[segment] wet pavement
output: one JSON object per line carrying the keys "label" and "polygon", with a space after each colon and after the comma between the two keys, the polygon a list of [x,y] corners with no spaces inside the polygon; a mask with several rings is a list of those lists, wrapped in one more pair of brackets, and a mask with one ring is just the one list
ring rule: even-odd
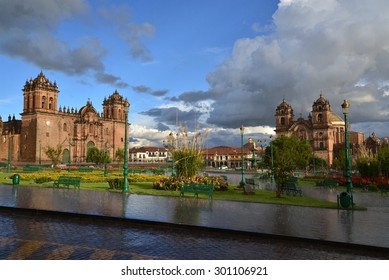
{"label": "wet pavement", "polygon": [[[389,197],[382,197],[378,194],[354,194],[354,200],[359,204],[364,205],[363,201],[367,203],[368,211],[358,211],[316,208],[254,203],[224,201],[203,199],[153,196],[77,190],[73,189],[61,189],[0,185],[0,207],[30,209],[98,216],[173,224],[208,228],[283,236],[374,246],[389,249]],[[303,188],[303,196],[325,196],[332,200],[336,201],[336,193],[326,189],[314,188]]]}

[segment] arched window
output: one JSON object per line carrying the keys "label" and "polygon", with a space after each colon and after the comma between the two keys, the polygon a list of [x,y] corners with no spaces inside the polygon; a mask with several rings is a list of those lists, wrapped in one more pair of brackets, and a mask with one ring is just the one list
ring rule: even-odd
{"label": "arched window", "polygon": [[324,149],[324,143],[322,142],[320,142],[320,149]]}
{"label": "arched window", "polygon": [[67,125],[65,122],[63,125],[63,131],[67,132],[66,131],[68,130]]}
{"label": "arched window", "polygon": [[285,118],[283,117],[281,117],[280,122],[281,125],[285,125]]}
{"label": "arched window", "polygon": [[323,115],[322,114],[318,114],[318,122],[323,122]]}
{"label": "arched window", "polygon": [[51,96],[49,99],[49,109],[52,109],[53,102],[53,98]]}
{"label": "arched window", "polygon": [[44,109],[45,108],[46,96],[42,96],[41,103],[42,101],[41,106],[41,108]]}

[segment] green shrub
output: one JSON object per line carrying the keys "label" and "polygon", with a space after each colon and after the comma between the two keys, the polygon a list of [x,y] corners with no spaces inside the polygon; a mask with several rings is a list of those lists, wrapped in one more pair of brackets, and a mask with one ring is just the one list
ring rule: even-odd
{"label": "green shrub", "polygon": [[34,182],[38,184],[40,184],[48,182],[53,181],[51,177],[45,176],[41,177],[38,177],[34,179]]}

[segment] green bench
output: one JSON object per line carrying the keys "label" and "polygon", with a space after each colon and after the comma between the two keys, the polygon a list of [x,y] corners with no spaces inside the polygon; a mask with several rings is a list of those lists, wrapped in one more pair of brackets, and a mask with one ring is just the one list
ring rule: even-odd
{"label": "green bench", "polygon": [[61,187],[62,184],[64,188],[65,187],[69,188],[70,185],[73,185],[74,187],[79,189],[80,187],[81,182],[81,178],[79,177],[63,176],[61,176],[57,179],[59,180],[54,181],[53,186],[56,187]]}
{"label": "green bench", "polygon": [[42,170],[42,167],[40,166],[24,166],[23,168],[23,172],[37,172]]}
{"label": "green bench", "polygon": [[78,168],[78,172],[92,172],[93,170],[93,168]]}
{"label": "green bench", "polygon": [[295,182],[291,181],[288,181],[284,183],[281,188],[281,193],[288,195],[292,195],[294,196],[298,195],[302,196],[302,192],[301,188],[299,188]]}
{"label": "green bench", "polygon": [[382,185],[381,190],[380,188],[381,194],[381,195],[385,194],[388,195],[389,189],[389,184],[385,184],[387,185]]}
{"label": "green bench", "polygon": [[189,184],[187,183],[183,185],[180,190],[180,196],[183,197],[185,193],[194,193],[194,194],[197,198],[199,194],[204,194],[208,195],[209,199],[213,197],[214,190],[214,186],[211,184]]}

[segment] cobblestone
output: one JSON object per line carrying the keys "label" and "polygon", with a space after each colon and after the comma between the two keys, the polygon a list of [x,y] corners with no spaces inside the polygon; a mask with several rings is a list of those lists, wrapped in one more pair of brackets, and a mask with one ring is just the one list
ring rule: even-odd
{"label": "cobblestone", "polygon": [[6,210],[0,208],[0,259],[36,259],[41,260],[58,259],[94,260],[119,259],[204,259],[273,259],[277,260],[300,259],[389,259],[389,251],[363,246],[353,246],[288,238],[274,237],[263,235],[256,235],[227,231],[191,228],[172,225],[166,225],[109,219],[94,218],[87,216],[48,214],[17,210]]}

